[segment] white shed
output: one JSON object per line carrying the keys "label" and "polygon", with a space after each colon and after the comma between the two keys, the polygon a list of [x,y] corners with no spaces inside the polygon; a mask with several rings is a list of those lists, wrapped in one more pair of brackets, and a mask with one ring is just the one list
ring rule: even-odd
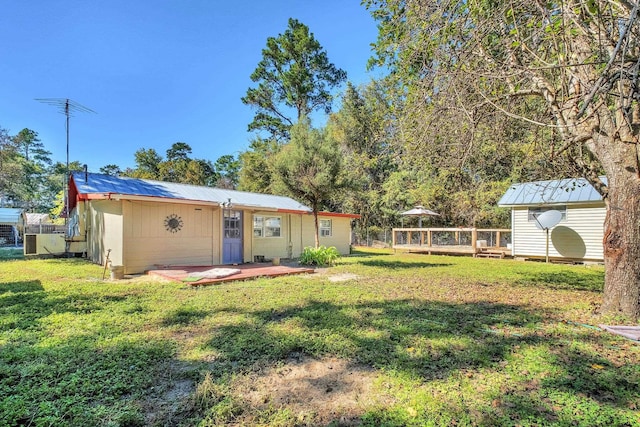
{"label": "white shed", "polygon": [[[604,223],[606,212],[605,204],[600,195],[584,178],[570,178],[560,180],[531,182],[511,185],[498,203],[499,207],[511,207],[512,253],[515,258],[544,258],[546,253],[546,232],[536,227],[536,217],[545,211],[556,210],[562,214],[560,222],[549,231],[549,255],[552,260],[603,261],[603,245]],[[602,177],[603,180],[606,184],[606,178]]]}

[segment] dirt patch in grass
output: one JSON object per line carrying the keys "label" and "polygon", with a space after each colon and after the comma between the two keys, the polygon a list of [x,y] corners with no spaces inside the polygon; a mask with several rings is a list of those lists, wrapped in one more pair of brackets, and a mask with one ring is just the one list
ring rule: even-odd
{"label": "dirt patch in grass", "polygon": [[300,354],[293,354],[280,365],[238,378],[233,386],[234,394],[253,410],[248,412],[261,411],[271,408],[289,410],[297,419],[312,420],[314,424],[324,425],[333,421],[345,425],[356,425],[365,411],[373,406],[388,404],[388,398],[375,389],[374,384],[378,374],[373,369],[353,364],[345,360],[335,358],[317,359]]}
{"label": "dirt patch in grass", "polygon": [[330,275],[327,279],[331,282],[342,282],[351,280],[355,280],[361,277],[357,275],[349,273],[341,273],[343,274],[338,274]]}
{"label": "dirt patch in grass", "polygon": [[169,361],[162,366],[158,371],[162,373],[156,378],[154,386],[141,404],[145,414],[145,425],[175,425],[187,414],[191,411],[191,405],[192,395],[195,389],[195,382],[188,377],[192,375],[192,368],[187,364],[175,361]]}

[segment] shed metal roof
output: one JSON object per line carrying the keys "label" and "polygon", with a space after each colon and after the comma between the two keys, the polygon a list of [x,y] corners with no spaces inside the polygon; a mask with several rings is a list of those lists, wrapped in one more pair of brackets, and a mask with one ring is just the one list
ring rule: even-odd
{"label": "shed metal roof", "polygon": [[130,196],[137,196],[220,204],[226,202],[230,199],[233,205],[248,208],[275,210],[281,210],[310,213],[310,208],[288,197],[200,186],[115,176],[94,173],[74,172],[72,178],[79,195],[99,195],[126,198]]}
{"label": "shed metal roof", "polygon": [[[517,206],[531,206],[588,203],[592,203],[602,201],[602,197],[586,179],[582,178],[569,178],[560,180],[541,181],[516,184],[511,185],[506,192],[498,202],[498,206],[506,207]],[[601,178],[606,185],[606,177],[601,177]]]}
{"label": "shed metal roof", "polygon": [[22,209],[12,208],[0,208],[0,224],[9,224],[14,225],[19,223],[22,212]]}
{"label": "shed metal roof", "polygon": [[40,224],[51,223],[51,219],[49,214],[47,213],[25,213],[26,223],[29,225],[35,225]]}

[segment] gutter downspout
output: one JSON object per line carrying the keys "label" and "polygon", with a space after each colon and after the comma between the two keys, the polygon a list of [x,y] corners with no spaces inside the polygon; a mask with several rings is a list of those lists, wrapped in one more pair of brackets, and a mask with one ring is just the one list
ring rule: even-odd
{"label": "gutter downspout", "polygon": [[287,255],[289,259],[293,259],[293,252],[292,233],[292,227],[291,220],[292,222],[291,214],[288,214],[288,242]]}

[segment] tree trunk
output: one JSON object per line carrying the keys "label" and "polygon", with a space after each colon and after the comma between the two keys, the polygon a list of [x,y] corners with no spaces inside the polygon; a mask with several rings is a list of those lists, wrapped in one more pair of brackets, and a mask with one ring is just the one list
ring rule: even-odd
{"label": "tree trunk", "polygon": [[315,236],[315,249],[319,248],[319,229],[318,212],[318,208],[316,204],[314,204],[313,209],[314,220]]}
{"label": "tree trunk", "polygon": [[605,266],[605,285],[602,312],[611,315],[621,314],[637,320],[640,316],[640,179],[636,173],[632,173],[628,169],[614,173],[608,172],[608,189],[607,212],[603,239]]}

